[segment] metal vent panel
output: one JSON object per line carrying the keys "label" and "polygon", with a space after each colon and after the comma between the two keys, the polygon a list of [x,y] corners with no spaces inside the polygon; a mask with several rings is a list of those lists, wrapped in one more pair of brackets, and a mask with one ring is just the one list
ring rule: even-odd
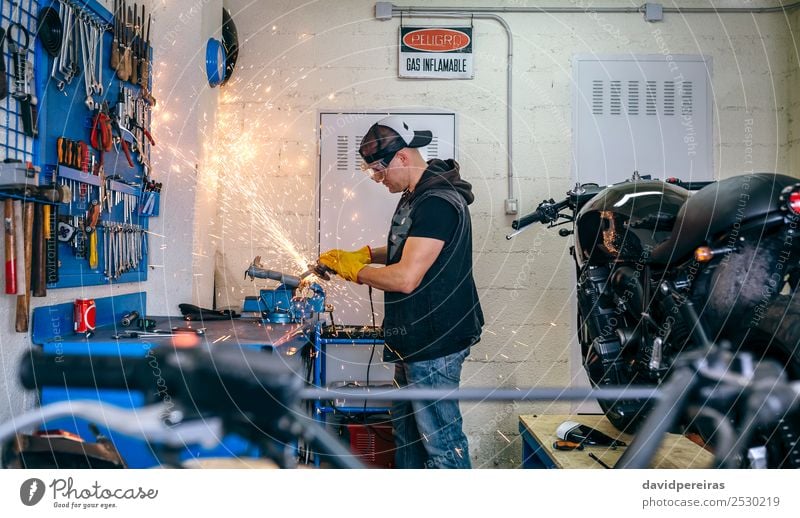
{"label": "metal vent panel", "polygon": [[683,179],[708,180],[713,178],[711,111],[709,97],[710,60],[697,56],[670,56],[670,61],[660,55],[634,56],[630,55],[612,56],[585,55],[574,58],[573,135],[575,151],[574,174],[579,181],[607,184],[625,180],[635,171],[655,177],[677,176]]}

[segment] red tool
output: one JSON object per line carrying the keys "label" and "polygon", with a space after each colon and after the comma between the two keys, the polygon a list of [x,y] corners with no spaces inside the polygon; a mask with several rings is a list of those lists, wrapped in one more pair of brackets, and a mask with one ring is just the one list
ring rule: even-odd
{"label": "red tool", "polygon": [[117,118],[111,118],[112,129],[116,131],[119,136],[120,142],[122,148],[127,161],[130,167],[135,167],[133,162],[128,144],[124,138],[123,132],[118,122]]}
{"label": "red tool", "polygon": [[128,163],[130,167],[134,167],[134,163],[133,162],[128,144],[125,140],[124,138],[120,137],[121,145],[125,156]]}
{"label": "red tool", "polygon": [[5,244],[5,269],[6,275],[5,290],[6,294],[17,294],[16,279],[16,242],[15,238],[14,203],[13,199],[6,199],[4,203]]}
{"label": "red tool", "polygon": [[81,161],[81,171],[88,173],[89,171],[89,147],[86,143],[81,141],[79,144],[80,153]]}
{"label": "red tool", "polygon": [[91,145],[93,147],[101,152],[101,164],[102,160],[103,152],[109,152],[112,148],[112,134],[111,119],[107,113],[101,109],[95,114],[91,135]]}

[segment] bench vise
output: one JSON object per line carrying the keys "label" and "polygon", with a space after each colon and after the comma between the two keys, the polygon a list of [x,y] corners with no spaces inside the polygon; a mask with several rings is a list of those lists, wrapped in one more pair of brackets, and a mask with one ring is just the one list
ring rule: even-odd
{"label": "bench vise", "polygon": [[276,280],[280,283],[275,289],[261,289],[258,296],[249,296],[245,298],[242,311],[260,313],[264,322],[277,324],[300,323],[308,320],[325,311],[325,292],[319,284],[312,282],[305,282],[299,277],[272,270],[264,269],[261,265],[258,256],[245,272],[245,277]]}

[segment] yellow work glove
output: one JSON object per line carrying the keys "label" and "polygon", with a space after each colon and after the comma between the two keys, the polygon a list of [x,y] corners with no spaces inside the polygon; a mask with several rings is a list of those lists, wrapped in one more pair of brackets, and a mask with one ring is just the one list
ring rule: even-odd
{"label": "yellow work glove", "polygon": [[357,277],[361,269],[372,262],[372,257],[371,250],[367,245],[358,250],[354,251],[345,251],[337,249],[330,250],[325,252],[319,257],[318,262],[334,270],[338,275],[347,280],[353,282],[358,282]]}

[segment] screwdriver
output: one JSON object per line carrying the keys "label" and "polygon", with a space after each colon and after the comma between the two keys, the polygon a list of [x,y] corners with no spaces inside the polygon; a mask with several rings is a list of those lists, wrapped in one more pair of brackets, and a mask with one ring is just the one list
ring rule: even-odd
{"label": "screwdriver", "polygon": [[561,451],[582,450],[584,449],[584,445],[580,443],[562,440],[558,440],[553,443],[553,449]]}

